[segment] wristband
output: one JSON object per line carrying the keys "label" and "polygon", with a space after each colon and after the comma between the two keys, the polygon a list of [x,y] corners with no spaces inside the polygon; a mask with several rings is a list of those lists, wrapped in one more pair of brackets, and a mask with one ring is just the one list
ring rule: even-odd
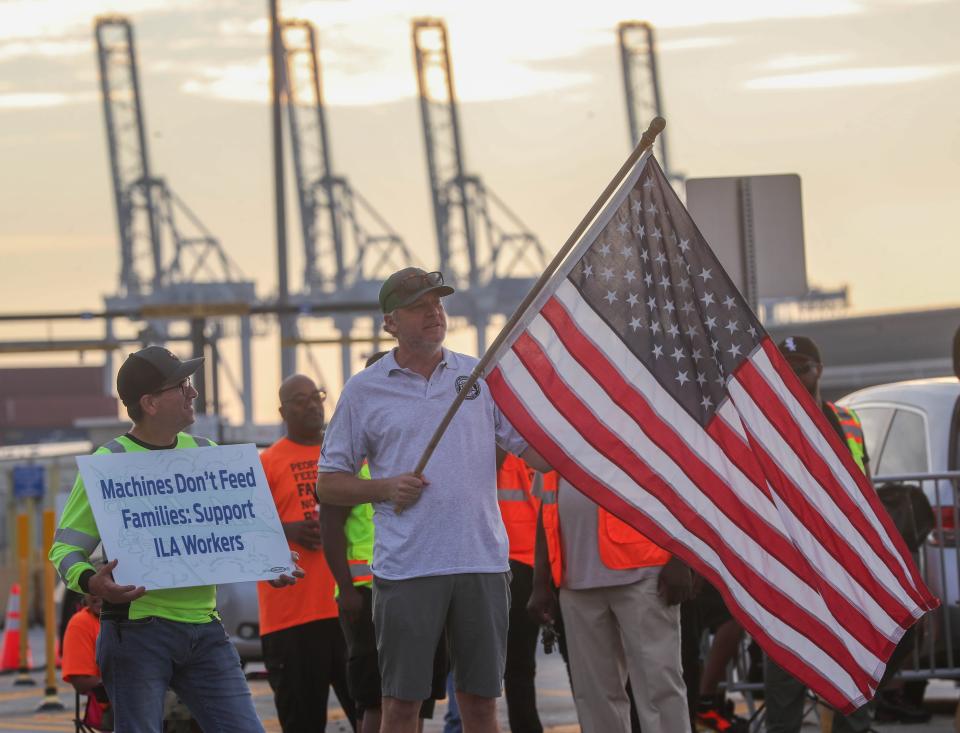
{"label": "wristband", "polygon": [[89,583],[95,572],[94,570],[88,568],[82,572],[78,580],[78,585],[85,594],[90,594]]}

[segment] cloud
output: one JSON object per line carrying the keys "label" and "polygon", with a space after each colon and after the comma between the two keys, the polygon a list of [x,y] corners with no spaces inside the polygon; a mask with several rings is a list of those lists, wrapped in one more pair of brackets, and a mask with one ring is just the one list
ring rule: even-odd
{"label": "cloud", "polygon": [[656,42],[656,48],[658,53],[668,53],[682,51],[729,46],[733,44],[735,40],[733,37],[691,37],[689,38],[680,38]]}
{"label": "cloud", "polygon": [[92,51],[92,42],[88,39],[81,40],[75,39],[65,39],[61,40],[45,40],[13,41],[5,43],[0,43],[0,61],[26,57],[57,58],[71,57],[81,55],[89,55]]}
{"label": "cloud", "polygon": [[[115,13],[118,3],[114,0],[7,0],[0,4],[0,40],[31,40],[57,38],[91,30],[94,18],[99,15]],[[167,12],[194,7],[192,0],[123,0],[123,10],[126,15],[161,11]]]}
{"label": "cloud", "polygon": [[[485,63],[463,63],[454,70],[458,98],[462,103],[508,99],[573,88],[589,81],[590,74],[533,69],[521,63],[513,63],[507,60],[488,58]],[[330,59],[335,60],[338,54],[324,52],[323,86],[325,103],[330,105],[363,106],[381,104],[414,97],[418,94],[413,64],[408,59],[402,66],[378,63],[365,65],[363,72],[356,70],[352,63],[347,71],[336,63],[326,63]],[[185,93],[238,102],[267,103],[270,91],[270,74],[267,59],[261,59],[255,62],[203,67],[180,86]]]}
{"label": "cloud", "polygon": [[267,59],[247,64],[232,64],[220,66],[208,66],[199,70],[195,76],[186,80],[180,88],[186,93],[231,101],[267,103],[270,92],[270,72]]}
{"label": "cloud", "polygon": [[245,37],[254,36],[265,38],[269,32],[269,23],[267,18],[263,18],[250,21],[238,18],[222,19],[218,25],[218,33],[222,36],[230,37],[239,36]]}
{"label": "cloud", "polygon": [[[335,104],[372,104],[416,95],[410,40],[411,21],[418,17],[442,17],[446,20],[457,93],[462,102],[489,101],[575,89],[591,81],[591,74],[550,63],[577,58],[584,53],[615,43],[617,23],[637,16],[636,0],[614,0],[552,7],[547,18],[541,5],[510,0],[487,0],[484,4],[413,0],[398,4],[372,0],[288,2],[284,3],[287,16],[307,19],[318,26],[328,101]],[[644,5],[644,18],[658,29],[685,29],[724,23],[735,24],[775,18],[828,17],[862,13],[864,5],[858,0],[730,0],[722,4],[711,0],[688,0],[682,4],[666,0],[654,0]],[[731,45],[735,39],[710,35],[685,38],[674,32],[657,46],[665,53]],[[224,22],[219,26],[222,33],[239,35],[265,32],[261,22]],[[532,31],[549,23],[549,32]]]}
{"label": "cloud", "polygon": [[816,89],[886,85],[907,83],[930,80],[960,71],[960,66],[953,65],[935,66],[865,67],[857,68],[835,69],[796,74],[760,77],[744,81],[743,88],[750,90],[771,90]]}
{"label": "cloud", "polygon": [[788,54],[775,57],[766,62],[762,67],[774,71],[783,71],[821,66],[833,66],[850,60],[853,56],[848,53],[838,53],[834,54],[822,54],[816,55]]}
{"label": "cloud", "polygon": [[59,107],[69,104],[87,102],[96,98],[96,94],[75,94],[55,92],[32,92],[28,93],[0,93],[0,109],[30,109]]}
{"label": "cloud", "polygon": [[[447,20],[457,94],[463,102],[499,100],[576,89],[591,81],[591,74],[554,63],[577,58],[585,52],[614,43],[617,22],[637,16],[636,0],[614,0],[554,7],[546,18],[542,6],[508,0],[488,0],[483,5],[435,0],[406,0],[400,3],[383,0],[285,0],[285,16],[311,19],[319,27],[326,97],[330,104],[359,105],[377,104],[416,96],[416,82],[411,58],[410,23],[414,17],[439,16]],[[186,93],[236,101],[264,103],[269,95],[269,72],[265,57],[266,3],[252,12],[249,5],[233,0],[220,0],[215,14],[198,10],[195,0],[125,0],[123,8],[140,28],[148,15],[205,14],[216,36],[205,40],[195,34],[166,39],[165,47],[175,58],[144,58],[150,69],[182,76],[181,89]],[[115,0],[9,0],[0,3],[0,59],[26,55],[71,56],[88,52],[89,46],[78,34],[89,34],[93,18],[116,7]],[[722,24],[752,23],[759,20],[839,16],[864,13],[866,0],[730,0],[721,4],[713,0],[652,0],[643,7],[646,19],[660,29],[685,29]],[[683,37],[681,30],[657,45],[665,53],[729,45],[735,39],[709,35]],[[550,32],[530,32],[549,23]]]}

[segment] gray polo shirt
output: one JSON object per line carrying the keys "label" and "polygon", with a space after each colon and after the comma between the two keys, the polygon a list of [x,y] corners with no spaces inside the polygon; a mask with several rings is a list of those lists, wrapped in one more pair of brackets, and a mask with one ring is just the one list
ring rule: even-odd
{"label": "gray polo shirt", "polygon": [[[521,454],[528,445],[503,416],[482,379],[458,410],[423,472],[429,483],[418,502],[398,515],[390,502],[374,503],[375,540],[373,574],[391,580],[469,572],[503,572],[508,570],[508,541],[499,510],[496,491],[496,443],[510,453]],[[356,474],[367,459],[372,478],[390,477],[413,470],[433,433],[478,360],[444,349],[442,360],[428,379],[397,364],[394,351],[354,376],[346,384],[325,434],[318,470]]]}

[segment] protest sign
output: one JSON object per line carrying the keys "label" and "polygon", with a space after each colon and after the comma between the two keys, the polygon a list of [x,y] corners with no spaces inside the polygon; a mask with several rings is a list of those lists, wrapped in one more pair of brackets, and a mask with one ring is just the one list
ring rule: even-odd
{"label": "protest sign", "polygon": [[117,583],[144,586],[147,590],[270,579],[293,570],[290,551],[254,444],[246,444],[187,450],[144,451],[83,456],[76,458],[107,557],[119,561],[113,575]]}

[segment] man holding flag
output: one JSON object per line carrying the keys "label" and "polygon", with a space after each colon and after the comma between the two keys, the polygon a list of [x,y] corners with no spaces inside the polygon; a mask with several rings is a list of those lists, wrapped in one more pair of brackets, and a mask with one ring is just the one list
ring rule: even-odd
{"label": "man holding flag", "polygon": [[654,160],[646,152],[630,168],[582,238],[574,235],[481,364],[496,402],[525,439],[576,488],[696,570],[718,588],[736,618],[775,661],[840,711],[851,712],[873,697],[891,653],[907,629],[938,603],[923,583],[899,535],[859,466],[728,278]]}
{"label": "man holding flag", "polygon": [[[388,277],[379,293],[385,329],[397,338],[397,348],[347,382],[327,430],[321,456],[317,492],[320,503],[346,506],[374,502],[373,610],[383,694],[381,730],[413,733],[422,701],[430,696],[434,651],[445,628],[461,714],[467,730],[490,733],[497,730],[495,699],[501,692],[505,661],[509,605],[508,542],[496,500],[496,447],[520,456],[538,471],[551,469],[502,416],[483,381],[468,382],[477,359],[445,349],[446,319],[442,298],[453,293],[440,274],[407,267]],[[423,472],[413,471],[414,461],[427,445],[431,431],[459,392],[466,402],[439,443],[437,453]],[[356,478],[365,459],[372,479]]]}

